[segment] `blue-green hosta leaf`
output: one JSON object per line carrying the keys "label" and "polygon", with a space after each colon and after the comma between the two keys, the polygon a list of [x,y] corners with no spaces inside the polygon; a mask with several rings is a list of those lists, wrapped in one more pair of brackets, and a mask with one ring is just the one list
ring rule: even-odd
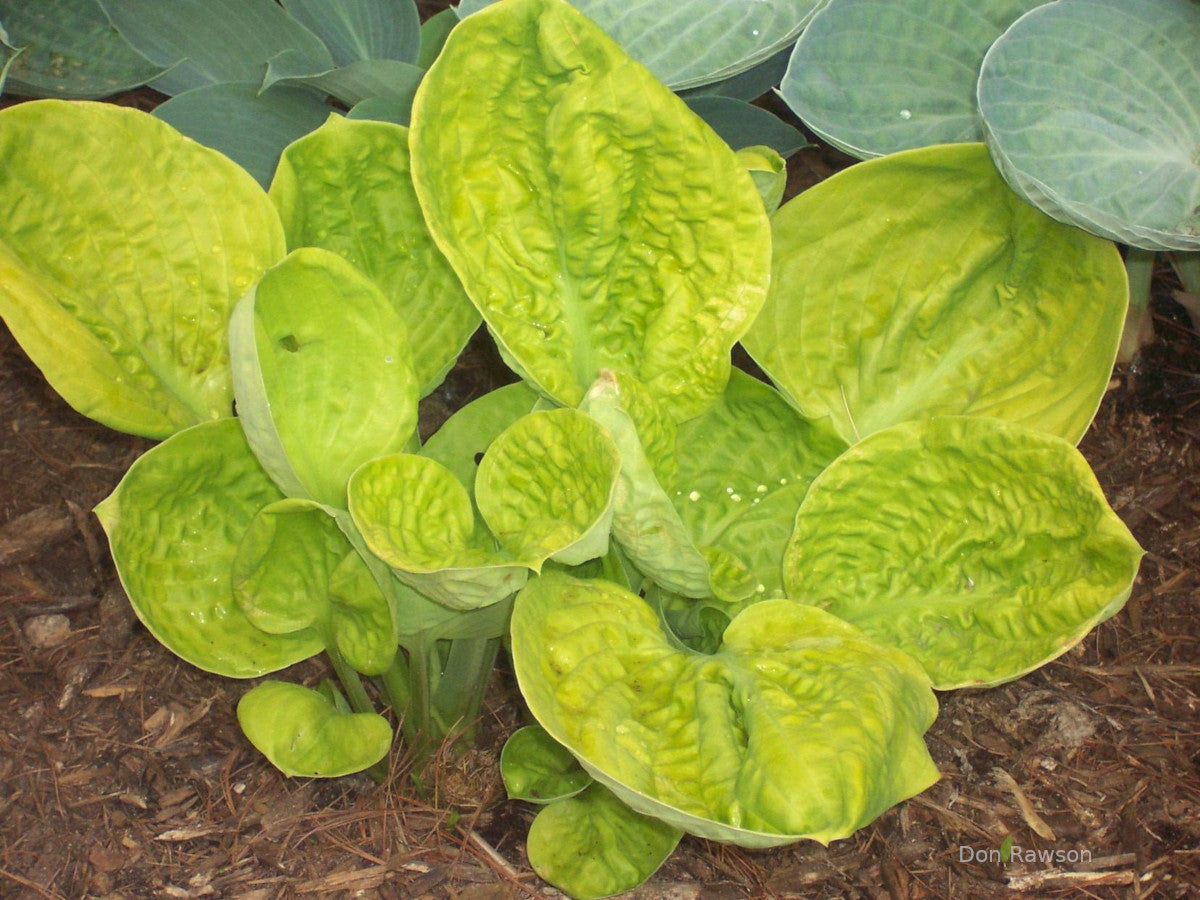
{"label": "blue-green hosta leaf", "polygon": [[195,88],[179,94],[156,108],[153,114],[191,138],[224,154],[244,168],[265,188],[269,185],[283,150],[291,142],[320,126],[330,114],[330,108],[316,92],[302,88],[278,86],[263,92],[257,83],[223,83]]}
{"label": "blue-green hosta leaf", "polygon": [[134,463],[113,493],[95,509],[108,537],[118,572],[137,615],[153,635],[170,650],[197,667],[229,677],[253,677],[291,665],[320,651],[324,643],[314,631],[305,628],[286,634],[270,634],[255,627],[237,608],[230,575],[242,538],[260,509],[283,498],[252,454],[237,421],[228,419],[188,428],[147,452]]}
{"label": "blue-green hosta leaf", "polygon": [[564,409],[528,414],[493,440],[476,474],[476,500],[486,528],[475,517],[469,493],[453,472],[432,459],[407,453],[375,459],[355,473],[350,489],[350,511],[369,548],[421,592],[453,608],[474,608],[503,599],[523,585],[528,570],[539,571],[548,558],[573,565],[606,552],[618,460],[617,450],[606,433],[579,412]]}
{"label": "blue-green hosta leaf", "polygon": [[757,145],[769,146],[784,157],[788,157],[809,143],[801,132],[766,110],[742,100],[721,96],[701,95],[685,98],[689,107],[709,124],[719,136],[735,150]]}
{"label": "blue-green hosta leaf", "polygon": [[420,18],[414,0],[284,0],[283,7],[296,19],[319,37],[329,49],[338,66],[346,66],[358,60],[395,60],[416,63],[420,47]]}
{"label": "blue-green hosta leaf", "polygon": [[344,66],[330,67],[328,60],[312,60],[298,51],[287,51],[271,60],[261,88],[265,90],[277,85],[286,85],[312,88],[322,94],[329,94],[347,105],[354,105],[380,95],[413,95],[425,72],[413,64],[397,60],[383,59],[359,60]]}
{"label": "blue-green hosta leaf", "polygon": [[1085,432],[1106,389],[1124,321],[1129,289],[1119,255],[1111,244],[1061,224],[1033,209],[1005,186],[981,144],[962,144],[912,150],[851,167],[786,203],[772,219],[775,242],[771,294],[743,344],[756,360],[808,418],[830,417],[837,432],[849,442],[901,421],[941,414],[984,415],[1010,419],[1076,442]]}
{"label": "blue-green hosta leaf", "polygon": [[756,190],[727,145],[601,31],[562,0],[512,0],[467,18],[456,27],[417,93],[411,137],[414,182],[431,231],[506,354],[541,392],[567,406],[576,406],[603,367],[626,371],[643,381],[677,421],[698,414],[716,398],[728,377],[730,345],[746,330],[761,305],[769,273],[769,225]]}
{"label": "blue-green hosta leaf", "polygon": [[414,82],[412,92],[405,94],[390,94],[370,97],[354,105],[346,114],[348,119],[387,122],[406,127],[410,124],[412,102],[419,82]]}
{"label": "blue-green hosta leaf", "polygon": [[1118,611],[1128,597],[1143,551],[1109,507],[1087,463],[1068,442],[998,420],[968,417],[945,417],[900,425],[876,434],[850,449],[814,481],[801,508],[785,560],[785,584],[790,597],[825,608],[881,641],[914,655],[939,689],[992,684],[1016,678],[1067,651],[1093,627]]}
{"label": "blue-green hosta leaf", "polygon": [[0,94],[4,91],[8,73],[16,57],[20,52],[9,43],[9,37],[3,26],[3,22],[0,22]]}
{"label": "blue-green hosta leaf", "polygon": [[787,67],[793,47],[788,46],[750,69],[725,79],[680,92],[681,96],[690,99],[701,95],[729,97],[749,102],[759,98],[773,88],[779,85]]}
{"label": "blue-green hosta leaf", "polygon": [[244,694],[237,707],[238,722],[249,741],[277,768],[289,776],[314,777],[337,777],[366,769],[386,756],[392,741],[392,730],[386,719],[374,713],[345,713],[320,692],[287,682],[267,681]]}
{"label": "blue-green hosta leaf", "polygon": [[978,85],[978,100],[990,149],[1006,179],[1019,193],[1054,217],[1103,236],[1148,249],[1200,250],[1200,64],[1200,10],[1194,0],[1064,0],[1038,8],[1015,23],[993,46],[984,61]]}
{"label": "blue-green hosta leaf", "polygon": [[354,669],[365,674],[381,674],[390,666],[396,650],[396,630],[390,607],[363,561],[326,510],[310,500],[285,499],[260,510],[243,536],[232,569],[232,589],[240,610],[257,628],[273,634],[290,633],[310,627],[322,637],[327,647],[334,646]]}
{"label": "blue-green hosta leaf", "polygon": [[113,428],[159,439],[191,424],[231,415],[232,390],[225,332],[232,304],[283,254],[283,233],[272,204],[248,175],[225,158],[182,137],[176,131],[142,112],[103,104],[46,100],[21,104],[0,112],[0,311],[13,334],[56,390],[77,410]]}
{"label": "blue-green hosta leaf", "polygon": [[440,53],[450,33],[458,22],[457,10],[448,8],[432,16],[421,25],[420,32],[420,46],[417,65],[424,69],[429,68]]}
{"label": "blue-green hosta leaf", "polygon": [[300,51],[313,60],[324,60],[327,68],[334,68],[333,57],[323,42],[272,0],[173,0],[169,4],[156,0],[99,0],[101,6],[122,37],[144,56],[169,71],[152,83],[159,90],[172,96],[201,86],[229,82],[261,83],[269,60],[288,50]]}
{"label": "blue-green hosta leaf", "polygon": [[538,399],[538,395],[521,381],[492,391],[461,408],[422,446],[421,454],[444,465],[473,496],[478,463],[494,439],[533,409]]}
{"label": "blue-green hosta leaf", "polygon": [[751,175],[768,215],[773,215],[781,203],[786,189],[787,175],[785,160],[774,148],[766,146],[749,146],[739,150],[737,154],[739,160]]}
{"label": "blue-green hosta leaf", "polygon": [[522,800],[538,804],[542,804],[577,795],[593,781],[566,748],[554,741],[544,729],[536,725],[521,728],[512,734],[505,743],[500,760],[501,773],[509,799]]}
{"label": "blue-green hosta leaf", "polygon": [[989,47],[1019,16],[1047,0],[829,0],[798,40],[779,92],[787,104],[813,131],[833,145],[862,159],[927,145],[984,139],[975,98],[975,88],[980,66]]}
{"label": "blue-green hosta leaf", "polygon": [[530,863],[539,876],[577,900],[594,900],[632,890],[652,876],[675,849],[684,832],[657,819],[636,813],[602,785],[594,784],[578,796],[559,800],[540,810],[530,827],[526,846]]}
{"label": "blue-green hosta leaf", "polygon": [[334,115],[318,130],[290,145],[284,153],[269,192],[281,215],[289,249],[314,245],[339,254],[376,282],[393,305],[407,328],[415,372],[423,395],[438,385],[480,322],[479,314],[468,300],[456,276],[428,233],[411,181],[407,129],[389,123],[353,121]]}
{"label": "blue-green hosta leaf", "polygon": [[36,3],[0,0],[0,19],[8,33],[7,44],[23,51],[10,68],[7,91],[26,96],[97,99],[141,85],[161,74],[162,69],[139,54],[114,30],[95,0],[40,0]]}
{"label": "blue-green hosta leaf", "polygon": [[[826,0],[761,0],[751,3],[738,0],[573,0],[573,5],[600,26],[635,59],[650,69],[657,79],[674,89],[692,88],[727,79],[763,63],[791,43]],[[460,17],[474,13],[496,0],[462,0],[458,7]]]}
{"label": "blue-green hosta leaf", "polygon": [[601,782],[634,809],[700,836],[752,847],[768,847],[804,838],[826,842],[849,835],[893,805],[930,786],[938,776],[921,737],[936,716],[936,703],[925,674],[909,656],[870,640],[856,628],[820,610],[782,599],[755,604],[738,615],[726,629],[722,647],[712,656],[676,649],[662,632],[656,616],[641,598],[605,583],[546,573],[518,594],[512,620],[512,658],[521,690],[537,720]]}
{"label": "blue-green hosta leaf", "polygon": [[339,256],[319,248],[301,248],[267,272],[237,306],[230,324],[230,347],[239,412],[251,446],[273,478],[290,497],[308,497],[335,508],[346,508],[346,482],[361,464],[380,455],[397,452],[408,445],[417,421],[417,387],[403,321],[377,286]]}
{"label": "blue-green hosta leaf", "polygon": [[742,561],[752,573],[754,592],[758,598],[783,595],[782,572],[784,551],[791,536],[796,514],[809,485],[847,446],[824,421],[808,421],[794,411],[777,391],[744,373],[735,370],[721,399],[707,413],[679,427],[679,482],[671,497],[688,533],[702,546],[716,547]]}

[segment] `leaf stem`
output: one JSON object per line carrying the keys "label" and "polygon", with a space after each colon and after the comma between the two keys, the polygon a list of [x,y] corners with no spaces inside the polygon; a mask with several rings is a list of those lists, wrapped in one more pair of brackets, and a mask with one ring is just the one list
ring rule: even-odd
{"label": "leaf stem", "polygon": [[1130,302],[1118,352],[1118,361],[1131,363],[1141,348],[1153,340],[1153,322],[1149,308],[1151,286],[1156,254],[1152,251],[1128,246],[1125,261],[1129,283]]}

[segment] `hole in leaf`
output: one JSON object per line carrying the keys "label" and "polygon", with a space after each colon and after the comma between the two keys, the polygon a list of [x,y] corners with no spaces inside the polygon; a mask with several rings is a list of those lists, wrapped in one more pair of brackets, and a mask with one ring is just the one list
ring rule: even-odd
{"label": "hole in leaf", "polygon": [[300,345],[294,335],[289,334],[280,338],[277,343],[281,348],[290,353],[298,352]]}
{"label": "hole in leaf", "polygon": [[481,463],[484,457],[484,452],[479,452],[474,455],[474,461],[477,466]]}

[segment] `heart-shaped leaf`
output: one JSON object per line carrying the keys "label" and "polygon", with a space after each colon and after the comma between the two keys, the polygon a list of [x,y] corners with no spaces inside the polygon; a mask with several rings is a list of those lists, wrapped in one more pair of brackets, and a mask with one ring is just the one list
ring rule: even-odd
{"label": "heart-shaped leaf", "polygon": [[1037,8],[1019,20],[995,43],[984,60],[978,86],[978,100],[990,149],[1010,185],[1029,201],[1056,218],[1104,236],[1147,249],[1200,250],[1200,165],[1196,164],[1200,140],[1200,13],[1194,0],[1063,0]]}
{"label": "heart-shaped leaf", "polygon": [[652,876],[673,852],[682,836],[682,831],[654,818],[635,812],[602,785],[593,784],[580,795],[555,801],[541,810],[531,825],[527,841],[527,850],[531,866],[546,881],[562,889],[577,900],[609,897],[635,888]]}
{"label": "heart-shaped leaf", "polygon": [[811,22],[796,44],[779,92],[790,108],[817,134],[841,150],[863,159],[927,145],[984,140],[974,89],[984,56],[990,46],[1018,17],[1046,0],[830,0]]}
{"label": "heart-shaped leaf", "polygon": [[1128,597],[1143,551],[1107,504],[1087,463],[1068,442],[994,419],[947,417],[903,424],[872,435],[842,455],[814,481],[800,509],[785,561],[785,584],[790,597],[820,606],[861,628],[877,640],[905,650],[922,663],[937,689],[994,684],[1016,678],[1067,651],[1097,624],[1116,613]]}
{"label": "heart-shaped leaf", "polygon": [[316,777],[337,777],[366,769],[387,756],[393,736],[391,727],[383,717],[372,713],[345,713],[321,693],[289,682],[266,681],[243,695],[237,709],[239,723],[250,742],[276,767],[289,776]]}
{"label": "heart-shaped leaf", "polygon": [[921,667],[906,654],[874,642],[856,628],[820,610],[782,599],[755,604],[738,615],[726,629],[721,649],[711,656],[678,649],[663,633],[657,618],[644,600],[613,585],[546,572],[518,594],[512,619],[512,657],[521,691],[541,725],[580,760],[586,770],[633,809],[697,835],[750,847],[775,846],[805,837],[824,842],[849,835],[894,804],[928,787],[938,776],[921,737],[936,716],[936,702]]}
{"label": "heart-shaped leaf", "polygon": [[772,218],[775,243],[771,294],[744,343],[752,356],[809,419],[829,417],[838,433],[850,443],[897,422],[943,414],[984,415],[1010,419],[1076,442],[1084,434],[1107,387],[1125,317],[1128,287],[1120,257],[1112,244],[1056,222],[1024,202],[1004,184],[981,144],[959,144],[908,151],[851,167],[786,203]]}
{"label": "heart-shaped leaf", "polygon": [[272,634],[255,627],[236,604],[230,576],[241,540],[261,509],[283,498],[254,457],[237,421],[229,419],[197,426],[181,432],[144,454],[134,463],[114,492],[95,509],[107,534],[121,581],[139,618],[160,642],[185,660],[202,669],[230,677],[252,677],[280,669],[321,651],[324,641],[313,631],[301,626],[285,634]]}

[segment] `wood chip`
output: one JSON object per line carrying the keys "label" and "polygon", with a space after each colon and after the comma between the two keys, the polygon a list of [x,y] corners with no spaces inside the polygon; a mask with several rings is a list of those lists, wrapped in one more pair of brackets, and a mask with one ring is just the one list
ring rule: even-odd
{"label": "wood chip", "polygon": [[1079,888],[1102,885],[1135,884],[1137,879],[1136,873],[1130,871],[1108,872],[1065,871],[1050,869],[1031,873],[1010,875],[1007,880],[1010,890],[1027,892],[1066,888]]}
{"label": "wood chip", "polygon": [[997,767],[992,770],[993,777],[1013,795],[1025,823],[1039,836],[1048,841],[1056,841],[1057,838],[1052,828],[1038,814],[1030,801],[1016,782],[1006,771]]}
{"label": "wood chip", "polygon": [[44,506],[21,515],[0,527],[0,567],[10,566],[36,557],[47,548],[63,540],[75,530],[75,522],[72,516],[55,506]]}
{"label": "wood chip", "polygon": [[216,832],[217,828],[183,828],[170,829],[159,834],[154,837],[154,841],[176,842],[180,842],[192,840],[208,836]]}
{"label": "wood chip", "polygon": [[112,698],[113,697],[123,698],[138,691],[138,687],[134,685],[118,684],[110,684],[86,689],[82,692],[84,696],[100,699]]}

